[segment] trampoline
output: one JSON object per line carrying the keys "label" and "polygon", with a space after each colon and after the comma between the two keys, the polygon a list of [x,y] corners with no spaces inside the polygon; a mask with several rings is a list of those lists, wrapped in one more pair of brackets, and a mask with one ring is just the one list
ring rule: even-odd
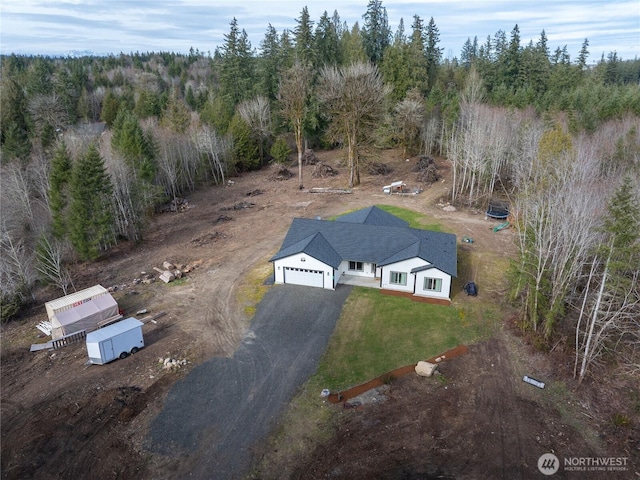
{"label": "trampoline", "polygon": [[504,220],[508,218],[509,214],[509,210],[508,206],[499,204],[495,204],[489,203],[486,213],[487,217],[500,220]]}

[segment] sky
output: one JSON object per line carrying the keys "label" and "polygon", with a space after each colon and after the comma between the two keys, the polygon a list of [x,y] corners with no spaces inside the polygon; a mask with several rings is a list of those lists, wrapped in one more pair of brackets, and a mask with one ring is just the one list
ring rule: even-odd
{"label": "sky", "polygon": [[[0,0],[0,54],[65,56],[73,52],[89,52],[99,55],[139,52],[163,52],[186,53],[192,47],[204,53],[212,52],[224,43],[224,35],[229,33],[231,21],[236,18],[240,29],[246,31],[252,46],[257,53],[270,23],[280,34],[286,29],[293,30],[305,5],[315,26],[325,10],[331,17],[336,9],[341,19],[351,28],[357,21],[362,28],[369,0],[264,0],[260,1],[246,0]],[[522,47],[532,40],[535,44],[544,28],[550,50],[566,47],[572,59],[576,58],[586,37],[589,41],[589,63],[597,62],[603,56],[615,50],[621,59],[640,58],[640,0],[388,0],[383,2],[392,32],[396,31],[402,17],[408,33],[415,14],[420,16],[426,25],[432,16],[440,34],[440,44],[445,58],[459,57],[465,39],[477,36],[479,44],[502,29],[509,38],[515,24],[519,27]]]}

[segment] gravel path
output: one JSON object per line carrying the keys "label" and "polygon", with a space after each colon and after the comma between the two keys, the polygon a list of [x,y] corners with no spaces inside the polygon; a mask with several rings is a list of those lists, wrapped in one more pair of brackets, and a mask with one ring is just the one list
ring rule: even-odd
{"label": "gravel path", "polygon": [[291,285],[279,285],[269,291],[258,306],[253,322],[242,343],[231,358],[212,358],[192,370],[186,377],[175,384],[169,393],[162,411],[152,422],[147,442],[149,451],[175,457],[184,457],[178,478],[237,479],[242,477],[250,466],[252,446],[267,435],[299,387],[315,372],[318,362],[326,347],[351,287],[341,285],[334,291]]}

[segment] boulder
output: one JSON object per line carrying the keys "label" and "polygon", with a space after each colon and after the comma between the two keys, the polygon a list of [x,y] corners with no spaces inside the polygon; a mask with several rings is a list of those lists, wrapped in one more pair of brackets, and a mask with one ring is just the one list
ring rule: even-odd
{"label": "boulder", "polygon": [[427,377],[431,377],[436,369],[438,365],[423,361],[419,361],[415,368],[416,373],[421,376]]}

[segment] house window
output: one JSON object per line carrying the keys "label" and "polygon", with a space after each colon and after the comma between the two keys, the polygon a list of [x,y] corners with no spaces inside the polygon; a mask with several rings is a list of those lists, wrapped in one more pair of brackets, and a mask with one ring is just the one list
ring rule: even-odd
{"label": "house window", "polygon": [[442,279],[436,278],[425,278],[424,281],[424,290],[430,291],[441,292],[442,288]]}
{"label": "house window", "polygon": [[352,271],[357,271],[361,272],[364,270],[363,266],[363,262],[349,261],[349,270]]}
{"label": "house window", "polygon": [[390,272],[390,282],[391,284],[400,285],[406,286],[407,282],[407,273],[405,272],[392,272],[394,271]]}

